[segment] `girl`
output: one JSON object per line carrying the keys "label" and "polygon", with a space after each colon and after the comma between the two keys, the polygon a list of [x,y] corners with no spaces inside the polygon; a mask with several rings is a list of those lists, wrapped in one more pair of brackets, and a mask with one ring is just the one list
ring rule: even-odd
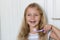
{"label": "girl", "polygon": [[[24,15],[24,20],[22,26],[22,27],[18,36],[18,40],[48,40],[50,36],[52,34],[50,33],[54,34],[53,32],[48,33],[50,32],[47,31],[52,30],[52,26],[50,25],[45,25],[46,23],[46,19],[42,9],[41,8],[38,4],[34,3],[33,3],[29,5],[28,6],[25,10]],[[34,29],[39,30],[45,30],[40,32],[35,32]],[[54,35],[54,37],[51,36],[53,38],[56,38],[57,39],[56,35]]]}

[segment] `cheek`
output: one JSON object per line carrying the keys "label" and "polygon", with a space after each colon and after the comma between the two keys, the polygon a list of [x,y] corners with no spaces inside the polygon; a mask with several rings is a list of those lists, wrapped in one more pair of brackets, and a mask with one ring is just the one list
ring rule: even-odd
{"label": "cheek", "polygon": [[40,21],[41,18],[39,17],[34,18],[38,21]]}
{"label": "cheek", "polygon": [[29,21],[30,19],[31,18],[26,16],[26,21]]}

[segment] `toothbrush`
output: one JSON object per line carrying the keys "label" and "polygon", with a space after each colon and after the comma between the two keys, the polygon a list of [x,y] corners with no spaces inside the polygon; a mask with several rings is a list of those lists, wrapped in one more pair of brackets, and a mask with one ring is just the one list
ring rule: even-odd
{"label": "toothbrush", "polygon": [[43,28],[42,30],[36,30],[34,27],[33,31],[36,32],[44,32]]}

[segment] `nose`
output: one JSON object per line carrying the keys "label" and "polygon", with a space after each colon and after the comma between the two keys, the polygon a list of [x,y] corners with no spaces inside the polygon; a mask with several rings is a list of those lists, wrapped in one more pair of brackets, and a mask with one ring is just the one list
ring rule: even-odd
{"label": "nose", "polygon": [[35,16],[33,15],[32,14],[31,19],[35,19]]}

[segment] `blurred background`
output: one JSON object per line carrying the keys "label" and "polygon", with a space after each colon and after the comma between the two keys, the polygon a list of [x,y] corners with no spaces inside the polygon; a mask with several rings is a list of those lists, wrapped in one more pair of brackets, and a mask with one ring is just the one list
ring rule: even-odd
{"label": "blurred background", "polygon": [[52,24],[56,26],[56,27],[60,29],[60,0],[0,0],[0,11],[1,15],[0,20],[0,40],[17,40],[17,36],[22,22],[24,11],[27,5],[29,5],[29,4],[34,2],[39,4],[43,9],[45,12],[47,16],[48,22],[48,24]]}

